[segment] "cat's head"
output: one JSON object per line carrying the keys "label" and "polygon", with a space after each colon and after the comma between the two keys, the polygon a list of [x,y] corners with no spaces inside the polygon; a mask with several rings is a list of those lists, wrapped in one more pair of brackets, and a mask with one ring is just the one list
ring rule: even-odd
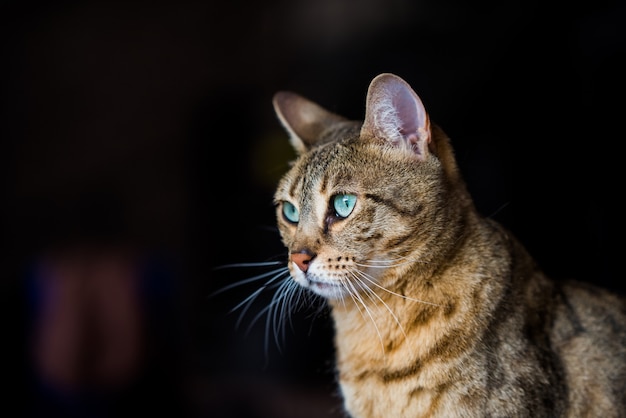
{"label": "cat's head", "polygon": [[289,255],[289,268],[292,278],[301,285],[329,299],[341,299],[347,295],[393,288],[408,271],[423,272],[433,269],[458,238],[460,221],[467,206],[471,204],[459,175],[448,139],[436,126],[430,124],[428,115],[419,97],[405,81],[392,74],[381,74],[371,82],[367,95],[364,122],[350,121],[294,93],[280,92],[274,96],[274,108],[298,156],[291,168],[282,178],[275,193],[278,226]]}

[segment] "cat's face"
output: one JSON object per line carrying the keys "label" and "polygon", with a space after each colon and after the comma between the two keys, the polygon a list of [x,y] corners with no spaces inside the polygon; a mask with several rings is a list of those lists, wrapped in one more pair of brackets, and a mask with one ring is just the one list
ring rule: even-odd
{"label": "cat's face", "polygon": [[290,255],[289,268],[292,278],[299,284],[326,298],[339,299],[349,294],[361,293],[379,286],[388,286],[384,276],[389,270],[406,269],[418,262],[428,260],[428,244],[436,235],[435,210],[441,206],[440,167],[436,160],[420,161],[410,153],[382,144],[356,139],[332,143],[316,148],[301,156],[280,183],[275,194],[278,227]]}
{"label": "cat's face", "polygon": [[297,283],[328,299],[340,299],[365,294],[370,298],[380,289],[403,291],[393,284],[394,280],[409,269],[425,268],[434,254],[445,254],[444,247],[451,245],[449,225],[459,224],[451,219],[459,216],[458,205],[449,205],[457,182],[456,166],[444,135],[438,131],[433,135],[427,114],[419,98],[406,82],[392,74],[383,74],[374,79],[369,86],[364,123],[349,121],[296,94],[281,91],[274,98],[274,106],[279,118],[289,134],[298,158],[280,182],[275,193],[278,226],[289,255],[289,272]]}

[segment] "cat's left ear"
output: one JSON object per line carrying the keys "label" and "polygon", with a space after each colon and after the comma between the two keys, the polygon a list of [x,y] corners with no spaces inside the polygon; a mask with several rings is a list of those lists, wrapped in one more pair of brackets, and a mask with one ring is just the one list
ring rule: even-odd
{"label": "cat's left ear", "polygon": [[283,126],[287,131],[289,135],[291,143],[297,153],[302,154],[310,149],[315,145],[326,130],[337,123],[347,121],[347,119],[323,108],[317,104],[295,93],[284,91],[276,93],[273,98],[273,106],[278,117]]}
{"label": "cat's left ear", "polygon": [[402,147],[412,151],[422,160],[426,157],[431,139],[431,132],[429,118],[424,106],[420,99],[410,86],[401,78],[393,74],[383,73],[374,78],[370,84],[367,95],[365,120],[361,130],[361,137],[372,137],[384,140],[396,146]]}

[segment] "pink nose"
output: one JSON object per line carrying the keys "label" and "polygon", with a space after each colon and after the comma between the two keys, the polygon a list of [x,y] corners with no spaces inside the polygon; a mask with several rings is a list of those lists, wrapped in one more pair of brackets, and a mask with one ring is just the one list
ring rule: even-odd
{"label": "pink nose", "polygon": [[292,253],[291,256],[291,261],[293,261],[298,267],[302,272],[306,272],[310,263],[314,257],[314,255],[312,255],[306,252],[300,252],[298,253]]}

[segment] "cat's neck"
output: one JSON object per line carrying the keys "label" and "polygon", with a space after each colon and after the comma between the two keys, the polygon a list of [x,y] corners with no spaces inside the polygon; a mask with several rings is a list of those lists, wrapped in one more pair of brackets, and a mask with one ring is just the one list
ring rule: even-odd
{"label": "cat's neck", "polygon": [[[356,298],[330,302],[336,329],[337,358],[343,373],[358,373],[373,369],[372,365],[378,364],[382,370],[392,368],[396,365],[399,371],[406,365],[431,357],[446,345],[445,349],[450,350],[449,344],[453,339],[458,350],[471,348],[464,346],[463,341],[476,341],[468,332],[480,332],[480,326],[467,327],[467,321],[475,322],[488,317],[493,305],[485,301],[498,300],[505,290],[501,281],[489,280],[495,275],[505,274],[492,266],[476,261],[509,258],[510,243],[507,233],[488,222],[480,221],[467,228],[461,244],[450,251],[449,258],[429,267],[417,266],[406,271],[384,290],[375,287],[372,293]],[[501,245],[483,246],[486,240],[499,240]],[[485,256],[485,251],[498,253]],[[477,258],[477,252],[482,252],[481,256]]]}

